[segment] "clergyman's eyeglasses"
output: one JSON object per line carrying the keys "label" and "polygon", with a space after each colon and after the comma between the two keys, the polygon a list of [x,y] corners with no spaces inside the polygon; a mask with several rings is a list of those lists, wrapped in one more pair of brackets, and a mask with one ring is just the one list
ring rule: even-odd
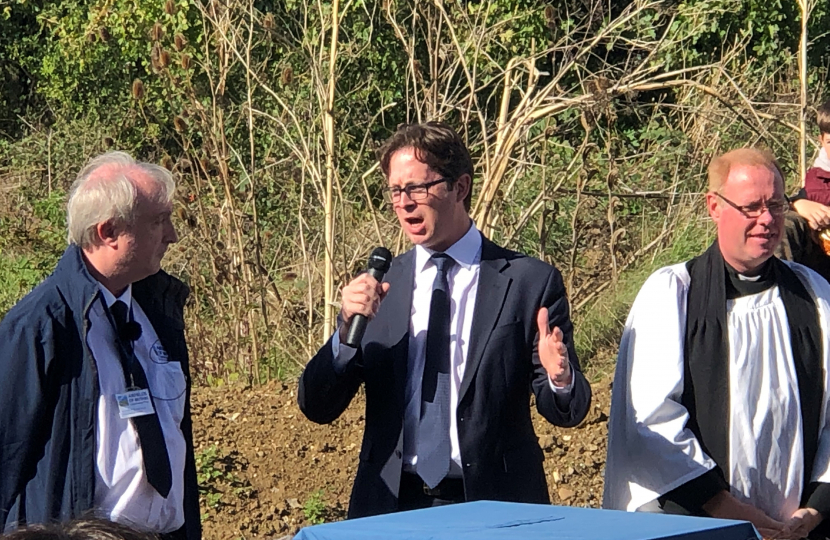
{"label": "clergyman's eyeglasses", "polygon": [[760,217],[767,209],[773,216],[779,216],[784,214],[789,207],[789,202],[786,198],[782,199],[771,199],[762,202],[760,201],[751,203],[747,205],[739,205],[726,198],[721,194],[715,191],[714,194],[732,207],[737,210],[747,218],[753,219]]}

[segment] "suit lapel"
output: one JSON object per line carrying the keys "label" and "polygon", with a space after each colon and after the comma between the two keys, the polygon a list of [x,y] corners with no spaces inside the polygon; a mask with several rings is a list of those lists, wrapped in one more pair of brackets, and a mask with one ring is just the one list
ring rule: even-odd
{"label": "suit lapel", "polygon": [[508,265],[499,247],[483,237],[479,279],[470,337],[470,343],[467,356],[467,363],[457,399],[460,403],[471,384],[480,363],[489,338],[500,317],[511,279],[501,273]]}
{"label": "suit lapel", "polygon": [[408,352],[408,344],[411,314],[412,294],[414,286],[414,269],[415,261],[414,250],[410,250],[399,257],[399,263],[392,266],[387,274],[386,279],[390,284],[390,289],[382,304],[389,308],[386,312],[389,336],[389,343],[393,345],[395,351],[393,360],[394,377],[397,388],[396,395],[401,396],[401,403],[404,397],[407,376]]}

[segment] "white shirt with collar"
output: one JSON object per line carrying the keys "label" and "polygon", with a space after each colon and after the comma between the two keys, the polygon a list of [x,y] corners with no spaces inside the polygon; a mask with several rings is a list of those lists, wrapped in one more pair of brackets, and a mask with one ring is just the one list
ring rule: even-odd
{"label": "white shirt with collar", "polygon": [[142,327],[141,336],[134,343],[134,353],[145,373],[165,439],[172,472],[172,486],[167,498],[163,498],[147,481],[141,448],[137,432],[129,419],[121,419],[115,397],[115,393],[123,393],[127,387],[116,344],[106,338],[112,327],[102,302],[94,302],[89,313],[90,328],[86,338],[97,367],[100,390],[97,410],[95,508],[109,519],[145,531],[160,533],[172,532],[184,526],[184,470],[186,443],[180,427],[185,409],[186,381],[180,363],[169,360],[152,325],[137,302],[132,302],[131,285],[117,298],[99,282],[99,287],[108,308],[119,299],[126,304],[133,320]]}
{"label": "white shirt with collar", "polygon": [[[450,409],[451,464],[448,477],[461,477],[462,472],[456,413],[459,391],[465,370],[478,287],[482,246],[482,235],[472,222],[470,227],[465,235],[444,252],[454,259],[455,263],[449,271],[448,278],[451,299],[450,346],[451,378]],[[425,361],[426,341],[433,282],[437,271],[431,257],[434,251],[416,244],[415,251],[415,275],[410,316],[410,336],[408,342],[408,370],[405,393],[403,462],[405,471],[414,472],[417,461],[417,437],[421,406],[421,385]],[[332,348],[336,371],[342,372],[355,353],[356,349],[340,343],[339,332],[335,331],[332,342]],[[550,387],[564,401],[569,399],[573,383],[565,387],[556,387],[549,378]]]}

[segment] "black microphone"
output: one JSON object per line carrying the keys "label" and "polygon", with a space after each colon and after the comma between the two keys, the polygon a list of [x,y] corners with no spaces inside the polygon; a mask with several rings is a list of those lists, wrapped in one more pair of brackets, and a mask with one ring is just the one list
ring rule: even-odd
{"label": "black microphone", "polygon": [[[381,282],[385,273],[389,270],[392,258],[391,252],[386,248],[381,246],[374,249],[369,258],[367,265],[367,272],[379,282]],[[357,314],[352,317],[345,344],[351,347],[357,347],[360,343],[364,334],[368,320],[366,316]]]}

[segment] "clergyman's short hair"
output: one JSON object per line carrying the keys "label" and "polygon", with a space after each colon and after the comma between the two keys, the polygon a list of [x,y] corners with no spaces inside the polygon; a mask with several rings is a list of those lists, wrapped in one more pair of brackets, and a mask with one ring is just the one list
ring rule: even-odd
{"label": "clergyman's short hair", "polygon": [[822,135],[826,134],[830,134],[830,99],[817,108],[817,117],[816,121],[820,131]]}
{"label": "clergyman's short hair", "polygon": [[95,157],[80,171],[71,189],[67,209],[68,242],[84,248],[91,247],[97,237],[95,232],[96,226],[100,223],[112,220],[119,225],[128,225],[134,222],[137,199],[137,191],[131,175],[136,171],[143,171],[161,187],[160,198],[166,203],[171,201],[175,192],[175,183],[171,173],[161,166],[137,161],[125,152],[113,151]]}
{"label": "clergyman's short hair", "polygon": [[381,170],[388,179],[391,159],[394,153],[401,149],[410,148],[414,149],[416,158],[427,165],[431,169],[447,179],[451,179],[450,187],[453,187],[456,180],[465,174],[469,175],[471,188],[464,201],[465,208],[469,211],[471,205],[473,172],[473,163],[468,149],[456,131],[446,123],[433,121],[420,124],[406,124],[399,126],[398,130],[385,142],[378,152]]}
{"label": "clergyman's short hair", "polygon": [[137,531],[127,526],[100,519],[84,518],[63,523],[44,525],[31,525],[23,529],[0,536],[4,540],[157,540],[158,538],[155,534]]}
{"label": "clergyman's short hair", "polygon": [[773,155],[767,150],[748,147],[730,151],[720,156],[715,157],[711,162],[708,168],[709,191],[714,192],[720,192],[727,180],[731,169],[736,166],[763,166],[777,173],[783,185],[784,180],[784,176],[779,164]]}

